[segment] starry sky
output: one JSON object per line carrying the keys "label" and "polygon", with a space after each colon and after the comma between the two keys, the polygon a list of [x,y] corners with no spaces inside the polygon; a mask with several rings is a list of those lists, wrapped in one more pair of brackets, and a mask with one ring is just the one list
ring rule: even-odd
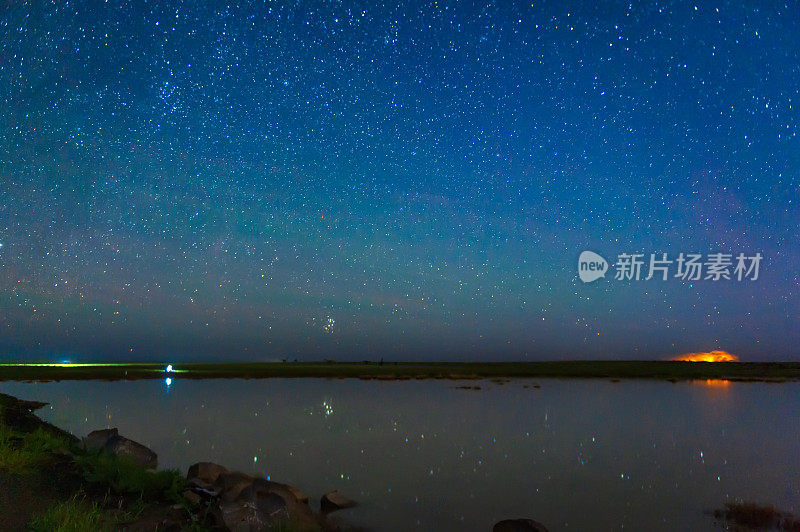
{"label": "starry sky", "polygon": [[[800,121],[800,16],[795,5],[772,2],[363,2],[56,2],[6,2],[0,12],[0,353],[6,360],[294,360],[344,359],[431,360],[652,359],[723,348],[747,360],[800,360]],[[614,279],[612,274],[588,284],[578,279],[577,258],[584,249],[596,252],[613,264],[619,254],[763,254],[757,280]]]}

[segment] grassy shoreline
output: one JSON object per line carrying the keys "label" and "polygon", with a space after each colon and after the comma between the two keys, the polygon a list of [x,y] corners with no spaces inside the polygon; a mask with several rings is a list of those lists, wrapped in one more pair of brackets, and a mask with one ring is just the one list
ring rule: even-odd
{"label": "grassy shoreline", "polygon": [[325,362],[217,363],[174,363],[171,373],[166,371],[167,363],[43,364],[10,363],[0,364],[0,381],[17,380],[126,380],[171,378],[192,379],[225,378],[350,378],[392,380],[421,379],[549,378],[651,379],[672,381],[706,379],[723,379],[737,381],[783,382],[800,380],[800,362],[727,362],[721,363],[662,361],[552,361],[530,362],[440,362],[428,363],[406,362]]}
{"label": "grassy shoreline", "polygon": [[152,530],[165,522],[205,531],[201,515],[192,513],[193,505],[182,495],[186,482],[178,470],[152,470],[125,457],[85,449],[77,437],[37,417],[33,412],[48,403],[22,400],[0,393],[0,530],[95,532],[118,530]]}
{"label": "grassy shoreline", "polygon": [[49,403],[23,400],[0,392],[0,530],[12,532],[108,532],[122,530],[129,532],[170,531],[204,532],[232,530],[259,530],[267,532],[358,532],[364,529],[327,515],[337,510],[351,507],[357,504],[333,490],[321,496],[319,510],[309,505],[309,497],[301,489],[266,478],[229,470],[215,463],[199,462],[189,467],[185,477],[178,469],[157,469],[157,454],[141,444],[121,436],[116,428],[92,431],[82,439],[39,418],[34,412]]}

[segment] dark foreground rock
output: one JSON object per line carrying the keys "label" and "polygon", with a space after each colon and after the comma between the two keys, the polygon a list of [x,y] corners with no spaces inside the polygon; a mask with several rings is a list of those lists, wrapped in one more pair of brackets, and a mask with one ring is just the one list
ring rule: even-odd
{"label": "dark foreground rock", "polygon": [[228,469],[220,465],[209,462],[199,462],[189,467],[187,474],[187,481],[192,484],[209,489],[213,487],[220,475],[230,473]]}
{"label": "dark foreground rock", "polygon": [[87,436],[83,438],[82,443],[85,450],[92,452],[97,452],[103,450],[110,439],[118,436],[118,428],[113,428],[111,429],[103,429],[90,432]]}
{"label": "dark foreground rock", "polygon": [[493,532],[548,532],[546,527],[542,524],[531,519],[509,519],[500,521],[494,525]]}
{"label": "dark foreground rock", "polygon": [[320,504],[322,512],[329,513],[339,510],[353,507],[357,505],[355,501],[348,498],[339,493],[338,491],[334,490],[323,495]]}
{"label": "dark foreground rock", "polygon": [[121,436],[118,436],[110,439],[105,448],[110,454],[118,456],[127,456],[140,465],[147,468],[153,468],[157,467],[157,454],[145,446],[139,443]]}
{"label": "dark foreground rock", "polygon": [[269,530],[282,526],[288,526],[293,530],[331,530],[337,528],[327,520],[326,514],[338,509],[355,506],[355,502],[334,491],[323,496],[322,513],[315,513],[310,506],[308,495],[292,486],[229,470],[223,466],[209,462],[199,462],[190,467],[187,474],[187,482],[191,494],[206,506],[217,527],[237,532]]}
{"label": "dark foreground rock", "polygon": [[148,468],[153,468],[157,467],[157,454],[145,446],[139,443],[119,435],[117,428],[97,430],[90,433],[83,439],[83,445],[86,450],[91,451],[97,451],[104,450],[109,453],[116,456],[125,456],[142,466]]}
{"label": "dark foreground rock", "polygon": [[222,500],[228,502],[236,500],[244,489],[252,484],[254,480],[252,476],[239,472],[228,472],[220,475],[214,485],[217,493]]}
{"label": "dark foreground rock", "polygon": [[731,530],[775,530],[800,531],[800,519],[790,513],[780,511],[772,505],[761,505],[751,501],[731,502],[725,503],[725,509],[718,509],[713,512],[714,518],[718,521],[724,522],[723,528]]}
{"label": "dark foreground rock", "polygon": [[222,522],[231,531],[246,530],[266,530],[278,525],[291,523],[293,527],[304,529],[321,528],[324,523],[311,509],[307,503],[301,502],[283,485],[256,478],[250,484],[240,491],[234,500],[221,499],[218,506],[218,513]]}

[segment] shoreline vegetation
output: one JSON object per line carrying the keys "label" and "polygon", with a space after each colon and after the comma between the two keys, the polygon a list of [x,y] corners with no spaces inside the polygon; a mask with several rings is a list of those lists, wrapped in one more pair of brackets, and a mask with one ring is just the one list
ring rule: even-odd
{"label": "shoreline vegetation", "polygon": [[95,430],[82,439],[38,418],[33,412],[48,403],[22,400],[0,392],[0,529],[10,531],[54,532],[151,531],[280,531],[355,532],[362,529],[344,523],[329,514],[358,504],[335,490],[322,495],[319,510],[310,507],[308,495],[291,486],[229,470],[218,464],[200,462],[191,466],[185,477],[176,469],[157,470],[157,454],[145,446],[121,436],[116,428]]}
{"label": "shoreline vegetation", "polygon": [[340,362],[327,360],[322,362],[192,363],[143,362],[67,364],[41,363],[0,363],[0,381],[14,380],[44,381],[55,380],[126,380],[172,378],[190,379],[235,378],[348,378],[388,380],[427,379],[448,379],[455,380],[505,378],[644,379],[668,380],[674,382],[686,380],[715,379],[732,381],[779,382],[800,380],[800,362],[695,362],[673,361],[550,361],[528,362],[434,362],[430,363],[367,361],[357,362]]}
{"label": "shoreline vegetation", "polygon": [[[158,470],[156,452],[120,435],[117,429],[101,429],[92,432],[82,439],[37,417],[34,412],[48,403],[23,400],[0,392],[0,529],[12,531],[56,532],[147,531],[153,530],[172,531],[256,530],[289,532],[298,531],[357,531],[365,529],[328,517],[330,513],[355,506],[356,502],[334,490],[322,495],[318,510],[309,506],[309,497],[296,487],[229,470],[218,464],[200,462],[190,466],[185,477],[176,469]],[[800,521],[791,514],[747,501],[727,501],[724,508],[704,512],[725,528],[737,530],[800,530]],[[547,532],[545,525],[531,519],[508,519],[495,523],[493,532],[517,531]]]}
{"label": "shoreline vegetation", "polygon": [[[7,531],[50,532],[99,532],[117,530],[136,532],[152,531],[229,532],[360,532],[367,530],[330,514],[359,505],[336,490],[323,494],[317,507],[311,507],[309,496],[296,487],[234,471],[210,462],[198,462],[189,467],[185,477],[176,469],[157,470],[157,454],[145,446],[121,436],[117,428],[94,430],[82,439],[37,417],[34,412],[48,403],[23,400],[0,392],[0,529]],[[493,526],[493,532],[547,532],[547,528],[536,520],[516,518],[499,521]]]}

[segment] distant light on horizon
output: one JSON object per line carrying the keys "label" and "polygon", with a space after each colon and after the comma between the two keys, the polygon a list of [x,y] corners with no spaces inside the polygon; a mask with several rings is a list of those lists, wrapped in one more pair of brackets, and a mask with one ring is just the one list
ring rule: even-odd
{"label": "distant light on horizon", "polygon": [[700,381],[700,383],[707,387],[712,388],[728,388],[732,383],[732,381],[728,379],[707,379],[704,381]]}
{"label": "distant light on horizon", "polygon": [[710,352],[705,352],[689,353],[672,358],[671,360],[676,361],[703,362],[739,362],[739,357],[731,354],[723,350],[715,350]]}
{"label": "distant light on horizon", "polygon": [[116,367],[130,365],[125,363],[112,363],[108,362],[104,363],[73,363],[69,361],[65,362],[41,363],[37,362],[22,362],[0,363],[0,367],[55,367],[72,368],[111,367]]}

